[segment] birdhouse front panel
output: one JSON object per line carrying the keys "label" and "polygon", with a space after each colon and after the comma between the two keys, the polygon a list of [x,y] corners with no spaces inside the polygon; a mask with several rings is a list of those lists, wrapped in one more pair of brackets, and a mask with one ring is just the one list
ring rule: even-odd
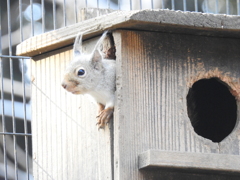
{"label": "birdhouse front panel", "polygon": [[238,39],[216,37],[212,36],[191,35],[143,31],[132,31],[123,30],[114,32],[115,41],[117,50],[117,104],[115,108],[114,130],[115,136],[115,163],[119,164],[115,166],[116,172],[121,171],[126,173],[120,173],[120,179],[131,179],[129,175],[132,174],[138,175],[140,180],[145,178],[137,173],[138,155],[147,150],[154,149],[170,152],[179,152],[209,154],[239,155],[239,137],[240,133],[238,112],[239,100],[239,80],[240,54],[239,47],[240,43]]}

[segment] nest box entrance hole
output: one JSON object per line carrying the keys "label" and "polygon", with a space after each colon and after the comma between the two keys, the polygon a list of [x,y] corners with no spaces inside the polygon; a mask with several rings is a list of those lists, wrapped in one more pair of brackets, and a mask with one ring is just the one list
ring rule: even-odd
{"label": "nest box entrance hole", "polygon": [[220,142],[231,133],[234,128],[236,124],[237,116],[237,105],[235,97],[230,93],[230,87],[226,83],[217,78],[214,77],[209,79],[201,79],[194,83],[189,90],[187,97],[187,105],[188,115],[195,132],[199,135],[203,137],[211,140],[214,142]]}

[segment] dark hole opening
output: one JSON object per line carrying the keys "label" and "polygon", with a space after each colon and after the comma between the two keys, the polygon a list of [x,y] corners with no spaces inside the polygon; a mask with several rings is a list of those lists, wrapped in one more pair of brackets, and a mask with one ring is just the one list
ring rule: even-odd
{"label": "dark hole opening", "polygon": [[194,83],[193,85],[189,90],[187,97],[187,103],[188,115],[195,132],[199,135],[203,137],[211,140],[214,142],[220,142],[231,133],[235,126],[237,117],[237,106],[235,97],[229,91],[230,87],[225,83],[218,78],[211,78],[209,79],[202,79]]}

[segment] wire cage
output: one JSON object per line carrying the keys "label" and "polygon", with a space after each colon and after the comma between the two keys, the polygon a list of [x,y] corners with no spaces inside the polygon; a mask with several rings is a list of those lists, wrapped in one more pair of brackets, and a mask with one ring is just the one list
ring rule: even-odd
{"label": "wire cage", "polygon": [[13,179],[26,180],[33,179],[32,170],[32,159],[31,118],[31,107],[30,86],[31,82],[30,67],[30,57],[16,56],[16,45],[30,37],[53,30],[77,23],[85,19],[80,16],[81,9],[88,8],[93,8],[108,9],[109,11],[118,10],[158,9],[165,9],[209,13],[235,15],[240,15],[240,0],[149,0],[59,0],[2,0],[0,3],[1,12],[0,43],[0,88],[1,92],[0,111],[1,115],[0,128],[0,144],[1,148],[0,159],[0,179],[10,180]]}

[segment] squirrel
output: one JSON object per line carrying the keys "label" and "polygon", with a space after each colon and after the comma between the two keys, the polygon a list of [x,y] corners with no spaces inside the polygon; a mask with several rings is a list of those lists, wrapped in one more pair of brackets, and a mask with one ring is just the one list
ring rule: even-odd
{"label": "squirrel", "polygon": [[69,92],[76,95],[81,94],[87,94],[91,96],[95,100],[98,105],[98,109],[97,122],[98,128],[104,128],[106,124],[110,121],[113,116],[114,109],[114,105],[116,73],[115,64],[116,66],[116,61],[112,59],[105,59],[99,49],[100,43],[101,45],[107,34],[106,30],[96,44],[91,54],[82,54],[82,37],[83,33],[78,34],[75,40],[73,48],[73,59],[70,63],[66,69],[63,81],[62,82],[62,87]]}

